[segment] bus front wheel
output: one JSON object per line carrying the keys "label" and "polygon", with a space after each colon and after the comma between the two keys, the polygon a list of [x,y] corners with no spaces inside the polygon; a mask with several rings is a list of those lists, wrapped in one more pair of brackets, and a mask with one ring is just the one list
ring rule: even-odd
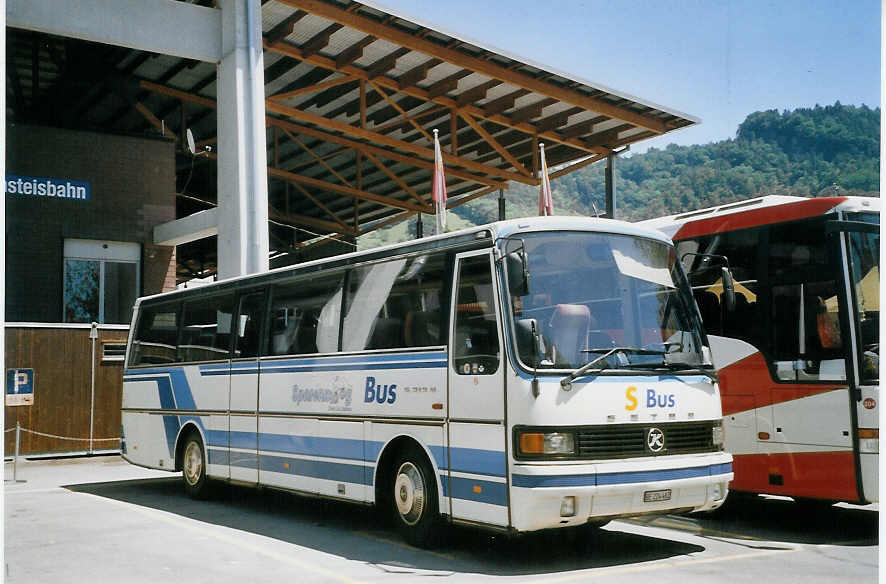
{"label": "bus front wheel", "polygon": [[433,472],[423,453],[412,445],[403,450],[397,458],[393,467],[394,473],[392,484],[392,506],[398,529],[408,542],[419,547],[430,547],[436,538],[439,521],[438,501],[436,483]]}
{"label": "bus front wheel", "polygon": [[186,493],[193,499],[202,499],[207,495],[208,489],[205,463],[206,459],[204,446],[198,432],[191,432],[186,439],[182,456],[182,471]]}

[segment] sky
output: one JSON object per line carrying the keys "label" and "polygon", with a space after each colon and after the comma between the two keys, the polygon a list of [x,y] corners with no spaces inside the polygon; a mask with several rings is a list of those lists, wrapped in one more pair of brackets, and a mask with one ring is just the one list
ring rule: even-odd
{"label": "sky", "polygon": [[371,4],[453,35],[566,74],[572,78],[594,82],[617,92],[701,119],[700,124],[631,146],[634,153],[653,147],[663,148],[668,144],[703,144],[734,137],[737,127],[751,112],[772,109],[782,110],[833,104],[878,106],[880,102],[880,51],[881,25],[880,2],[876,0],[657,0],[368,0]]}

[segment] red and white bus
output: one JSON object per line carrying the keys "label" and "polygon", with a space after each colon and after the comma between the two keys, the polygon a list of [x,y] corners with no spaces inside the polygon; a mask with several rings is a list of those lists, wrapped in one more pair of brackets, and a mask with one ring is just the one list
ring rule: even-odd
{"label": "red and white bus", "polygon": [[[789,496],[802,501],[869,503],[878,500],[879,402],[879,199],[858,197],[805,198],[782,196],[765,197],[647,221],[643,225],[657,228],[675,240],[677,252],[689,277],[709,337],[720,380],[727,450],[734,455],[734,480],[729,488],[738,491]],[[726,261],[734,278],[734,305],[729,310],[724,293],[722,267]]]}

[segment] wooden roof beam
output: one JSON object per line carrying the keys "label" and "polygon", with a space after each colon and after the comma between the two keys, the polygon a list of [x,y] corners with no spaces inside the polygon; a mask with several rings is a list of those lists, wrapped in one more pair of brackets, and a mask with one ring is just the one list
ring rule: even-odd
{"label": "wooden roof beam", "polygon": [[391,104],[397,112],[421,133],[432,143],[433,139],[427,131],[411,117],[407,113],[402,107],[378,85],[370,81],[369,82],[373,89],[377,92],[387,101]]}
{"label": "wooden roof beam", "polygon": [[514,107],[517,98],[524,96],[530,93],[528,90],[520,89],[489,102],[481,107],[487,116],[491,116],[503,113],[505,111]]}
{"label": "wooden roof beam", "polygon": [[318,52],[327,46],[332,35],[344,26],[338,23],[334,23],[316,34],[310,39],[300,46],[303,53],[307,56],[309,56]]}
{"label": "wooden roof beam", "polygon": [[356,231],[351,227],[334,222],[327,221],[304,215],[296,214],[285,214],[269,204],[268,208],[269,214],[269,218],[278,221],[287,222],[291,222],[327,230],[334,233],[344,232],[349,235],[356,235]]}
{"label": "wooden roof beam", "polygon": [[434,83],[427,88],[427,94],[429,99],[433,99],[457,89],[459,80],[471,74],[471,71],[461,70]]}
{"label": "wooden roof beam", "polygon": [[539,128],[540,131],[547,131],[556,129],[567,124],[570,116],[583,112],[583,109],[575,107],[556,113],[537,121],[534,125]]}
{"label": "wooden roof beam", "polygon": [[442,63],[441,59],[429,59],[429,60],[411,69],[400,76],[397,80],[398,88],[404,89],[415,85],[426,78],[430,69]]}
{"label": "wooden roof beam", "polygon": [[339,225],[339,229],[347,231],[350,228],[343,222],[326,206],[309,192],[299,183],[292,181],[287,181],[294,186],[294,187],[319,208],[325,212],[335,223]]}
{"label": "wooden roof beam", "polygon": [[273,43],[281,40],[293,32],[294,26],[297,22],[308,14],[302,10],[298,10],[282,21],[263,36],[270,42]]}
{"label": "wooden roof beam", "polygon": [[283,128],[282,130],[287,136],[291,140],[299,146],[303,150],[309,154],[314,160],[325,168],[335,176],[340,181],[345,185],[353,188],[353,185],[332,168],[325,160],[320,157],[309,148],[288,129]]}
{"label": "wooden roof beam", "polygon": [[421,206],[408,202],[333,183],[273,168],[268,168],[268,175],[284,180],[305,184],[319,189],[338,193],[358,199],[371,201],[394,208],[419,212],[433,212],[431,205]]}
{"label": "wooden roof beam", "polygon": [[399,176],[389,169],[376,157],[373,154],[364,152],[363,154],[380,170],[398,185],[402,189],[416,200],[419,204],[424,205],[428,204],[417,192],[406,184]]}
{"label": "wooden roof beam", "polygon": [[[368,140],[374,144],[379,144],[413,153],[429,160],[434,160],[434,153],[432,149],[427,148],[392,138],[374,131],[354,127],[349,124],[300,110],[274,102],[267,102],[266,107],[268,111],[297,120],[313,124],[352,136]],[[506,180],[514,180],[528,184],[534,185],[536,180],[527,176],[482,165],[467,159],[443,153],[444,162],[448,165],[457,166],[487,175],[491,175]]]}
{"label": "wooden roof beam", "polygon": [[611,147],[618,141],[618,135],[622,132],[633,128],[634,126],[627,124],[623,124],[590,136],[587,141],[596,145]]}
{"label": "wooden roof beam", "polygon": [[[490,115],[480,107],[472,106],[465,106],[462,110],[466,111],[473,116],[533,135],[538,133],[539,137],[549,142],[556,142],[565,144],[589,153],[601,153],[596,148],[584,144],[582,140],[574,138],[567,139],[554,132],[539,133],[535,127],[525,122],[519,122],[512,120],[507,116],[499,114]],[[340,70],[336,68],[334,60],[318,55],[303,57],[300,50],[291,44],[283,43],[265,44],[266,49],[296,58],[324,68],[341,72],[359,79],[368,79],[367,72],[352,65]],[[455,100],[444,95],[433,98],[429,97],[427,90],[417,87],[400,88],[395,80],[385,77],[380,77],[374,81],[383,86],[426,101],[430,101],[449,108],[456,108]]]}
{"label": "wooden roof beam", "polygon": [[420,38],[408,31],[377,20],[341,9],[336,5],[319,0],[277,0],[281,3],[328,19],[415,51],[444,60],[455,65],[541,94],[645,128],[660,134],[667,132],[670,128],[665,122],[652,116],[643,115],[628,108],[617,106],[605,100],[594,98],[568,87],[535,78],[530,75],[506,68],[490,60],[472,56],[456,49],[444,46],[427,38]]}
{"label": "wooden roof beam", "polygon": [[[271,117],[267,120],[269,125],[292,129],[294,133],[307,135],[364,152],[370,152],[377,155],[413,166],[428,169],[434,169],[434,162],[391,151],[320,130],[296,124],[287,120]],[[506,184],[483,175],[479,175],[457,169],[447,168],[446,174],[481,184],[490,185],[497,185]]]}
{"label": "wooden roof beam", "polygon": [[519,121],[528,121],[541,116],[544,108],[550,105],[557,103],[557,100],[550,98],[544,98],[544,99],[526,106],[525,106],[509,115],[512,120]]}
{"label": "wooden roof beam", "polygon": [[410,52],[409,49],[401,47],[388,55],[380,59],[368,67],[367,67],[366,71],[368,75],[368,81],[383,75],[396,66],[396,60]]}
{"label": "wooden roof beam", "polygon": [[[450,109],[442,106],[432,106],[428,108],[412,115],[412,119],[417,121],[424,118],[434,115],[440,116],[442,114],[446,114]],[[400,127],[409,125],[411,123],[407,120],[395,120],[373,127],[374,131],[382,133],[389,131],[394,131]]]}
{"label": "wooden roof beam", "polygon": [[496,80],[490,80],[463,92],[456,96],[456,105],[460,108],[478,101],[485,99],[489,90],[501,84],[503,82]]}
{"label": "wooden roof beam", "polygon": [[376,36],[368,35],[356,43],[345,49],[336,56],[335,60],[337,68],[341,68],[350,65],[361,58],[362,58],[365,47],[366,47],[376,40]]}
{"label": "wooden roof beam", "polygon": [[520,173],[528,177],[532,177],[531,173],[503,146],[487,131],[483,128],[481,124],[475,120],[468,114],[464,112],[458,113],[477,133],[501,155],[504,160],[508,162]]}
{"label": "wooden roof beam", "polygon": [[279,93],[273,95],[268,97],[269,100],[284,101],[291,98],[299,96],[304,94],[318,92],[329,88],[348,83],[359,81],[347,76],[343,76],[337,78]]}

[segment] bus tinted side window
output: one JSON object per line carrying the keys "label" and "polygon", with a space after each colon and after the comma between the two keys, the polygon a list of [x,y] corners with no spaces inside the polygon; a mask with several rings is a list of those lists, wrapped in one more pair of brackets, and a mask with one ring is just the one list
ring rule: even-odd
{"label": "bus tinted side window", "polygon": [[176,350],[178,333],[177,320],[179,307],[178,303],[150,306],[141,305],[137,326],[132,344],[129,366],[160,364],[166,364],[178,362],[179,358]]}
{"label": "bus tinted side window", "polygon": [[498,335],[492,276],[487,255],[480,255],[462,260],[458,277],[458,286],[453,345],[455,369],[459,375],[491,375],[498,370],[500,358]]}
{"label": "bus tinted side window", "polygon": [[751,229],[716,234],[679,242],[677,246],[677,258],[688,252],[723,255],[727,257],[735,282],[736,309],[728,314],[723,308],[723,289],[721,271],[722,262],[697,256],[686,256],[683,263],[691,284],[707,333],[741,339],[761,349],[764,336],[761,327],[760,305],[758,298],[761,277],[757,256],[760,245],[761,230]]}
{"label": "bus tinted side window", "polygon": [[445,273],[445,255],[440,253],[390,261],[357,268],[351,272],[347,302],[347,315],[344,320],[343,351],[349,351],[417,347],[438,345],[445,342],[441,332],[446,330],[441,300]]}
{"label": "bus tinted side window", "polygon": [[773,226],[769,233],[769,252],[767,256],[771,298],[770,328],[768,358],[778,380],[789,381],[844,380],[846,376],[839,316],[841,308],[837,282],[831,275],[835,272],[830,266],[829,239],[825,234],[825,218],[813,219]]}
{"label": "bus tinted side window", "polygon": [[179,344],[179,356],[181,361],[208,361],[228,358],[230,350],[233,303],[233,294],[203,298],[185,302],[181,336]]}
{"label": "bus tinted side window", "polygon": [[332,275],[308,276],[286,283],[273,286],[272,295],[271,324],[269,337],[268,354],[275,355],[326,353],[337,351],[342,297],[343,273],[340,272]]}

